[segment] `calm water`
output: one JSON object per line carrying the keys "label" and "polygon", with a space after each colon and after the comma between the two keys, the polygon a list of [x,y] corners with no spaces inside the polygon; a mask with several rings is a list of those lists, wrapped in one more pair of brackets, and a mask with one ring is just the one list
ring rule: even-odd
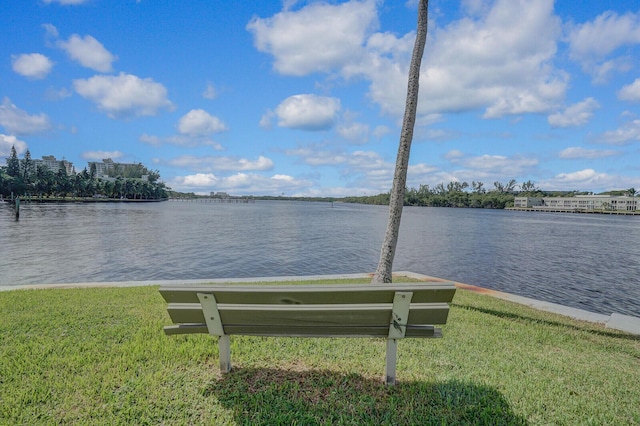
{"label": "calm water", "polygon": [[[260,201],[252,204],[169,202],[139,205],[125,204],[68,204],[50,205],[22,204],[20,221],[16,221],[9,205],[0,202],[0,285],[169,279],[190,279],[373,272],[376,267],[387,218],[387,207],[344,204]],[[516,212],[471,209],[405,208],[394,270],[407,270],[527,296],[606,314],[613,312],[640,316],[640,217]]]}

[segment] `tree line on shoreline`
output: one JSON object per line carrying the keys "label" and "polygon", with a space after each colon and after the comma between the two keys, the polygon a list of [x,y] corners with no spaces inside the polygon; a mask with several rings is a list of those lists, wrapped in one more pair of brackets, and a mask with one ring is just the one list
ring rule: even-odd
{"label": "tree line on shoreline", "polygon": [[[36,167],[28,149],[25,153],[23,159],[19,161],[14,147],[12,147],[10,156],[7,160],[7,167],[0,167],[0,193],[3,197],[22,196],[44,198],[59,197],[57,198],[76,197],[84,198],[89,197],[120,199],[166,199],[168,195],[168,189],[160,179],[160,174],[156,171],[150,171],[140,164],[136,173],[129,173],[126,177],[121,175],[105,178],[96,176],[95,163],[88,171],[85,167],[82,172],[74,174],[68,174],[66,168],[61,161],[57,173],[46,167]],[[142,179],[143,174],[147,179]]]}
{"label": "tree line on shoreline", "polygon": [[[446,185],[441,183],[432,188],[428,185],[421,185],[417,188],[407,188],[405,192],[404,205],[409,206],[476,208],[502,209],[514,206],[514,200],[516,196],[542,197],[570,197],[578,195],[588,195],[593,193],[581,191],[541,191],[531,180],[518,184],[514,178],[506,183],[495,181],[492,188],[487,189],[481,181],[473,181],[470,186],[467,182],[450,182]],[[391,193],[382,193],[370,196],[346,197],[341,201],[355,203],[381,205],[388,205]],[[635,196],[638,192],[633,188],[625,190],[608,191],[601,195],[624,195]]]}
{"label": "tree line on shoreline", "polygon": [[[514,205],[516,181],[512,180],[505,184],[495,181],[493,189],[487,190],[482,182],[473,181],[471,185],[466,182],[451,182],[447,184],[441,183],[432,188],[428,185],[421,185],[417,188],[409,188],[405,189],[404,206],[477,208],[503,209]],[[389,204],[390,193],[382,193],[372,196],[346,197],[343,201],[357,203],[383,205]],[[541,196],[542,192],[530,181],[522,185],[528,194]]]}

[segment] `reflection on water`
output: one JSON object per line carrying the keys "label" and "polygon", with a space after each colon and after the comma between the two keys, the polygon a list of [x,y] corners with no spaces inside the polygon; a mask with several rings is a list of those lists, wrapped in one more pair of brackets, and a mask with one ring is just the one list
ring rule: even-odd
{"label": "reflection on water", "polygon": [[[273,201],[244,204],[173,202],[142,204],[22,204],[20,221],[16,221],[9,205],[0,203],[0,285],[51,283],[302,275],[372,272],[376,267],[387,218],[387,207],[361,205]],[[640,218],[634,217],[406,207],[404,211],[394,269],[412,271],[550,301],[602,313],[616,312],[640,316],[640,244]]]}

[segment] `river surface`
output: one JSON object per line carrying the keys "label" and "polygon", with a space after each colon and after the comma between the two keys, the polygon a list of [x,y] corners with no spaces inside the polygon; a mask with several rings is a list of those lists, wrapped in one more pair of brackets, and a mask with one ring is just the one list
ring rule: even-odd
{"label": "river surface", "polygon": [[[375,271],[387,220],[388,207],[338,203],[267,201],[242,203],[169,202],[143,204],[22,204],[18,221],[8,203],[0,203],[0,285],[152,280],[168,280],[359,273]],[[462,282],[605,314],[618,313],[640,317],[640,217],[576,214],[521,212],[497,210],[405,207],[394,268]]]}

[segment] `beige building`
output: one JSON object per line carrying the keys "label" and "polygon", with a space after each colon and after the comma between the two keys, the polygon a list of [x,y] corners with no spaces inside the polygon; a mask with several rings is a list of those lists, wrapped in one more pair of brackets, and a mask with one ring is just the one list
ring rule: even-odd
{"label": "beige building", "polygon": [[95,164],[96,173],[96,177],[107,177],[108,175],[108,171],[114,167],[114,161],[109,158],[107,159],[103,159],[103,161],[101,162],[88,162],[89,170],[90,170],[92,165]]}
{"label": "beige building", "polygon": [[577,195],[573,197],[515,197],[514,204],[514,208],[522,208],[545,211],[640,211],[640,197],[604,195]]}
{"label": "beige building", "polygon": [[[111,171],[118,170],[120,175],[131,168],[137,168],[142,166],[140,164],[130,163],[120,163],[114,162],[111,158],[107,158],[102,160],[102,162],[88,162],[88,170],[91,170],[92,165],[95,165],[96,177],[103,178],[107,179]],[[144,174],[142,177],[143,180],[147,180]]]}
{"label": "beige building", "polygon": [[64,159],[58,160],[52,155],[47,156],[43,156],[41,160],[37,159],[32,160],[36,170],[42,167],[46,168],[54,173],[58,173],[61,163],[65,168],[67,175],[75,174],[75,170],[72,163]]}

